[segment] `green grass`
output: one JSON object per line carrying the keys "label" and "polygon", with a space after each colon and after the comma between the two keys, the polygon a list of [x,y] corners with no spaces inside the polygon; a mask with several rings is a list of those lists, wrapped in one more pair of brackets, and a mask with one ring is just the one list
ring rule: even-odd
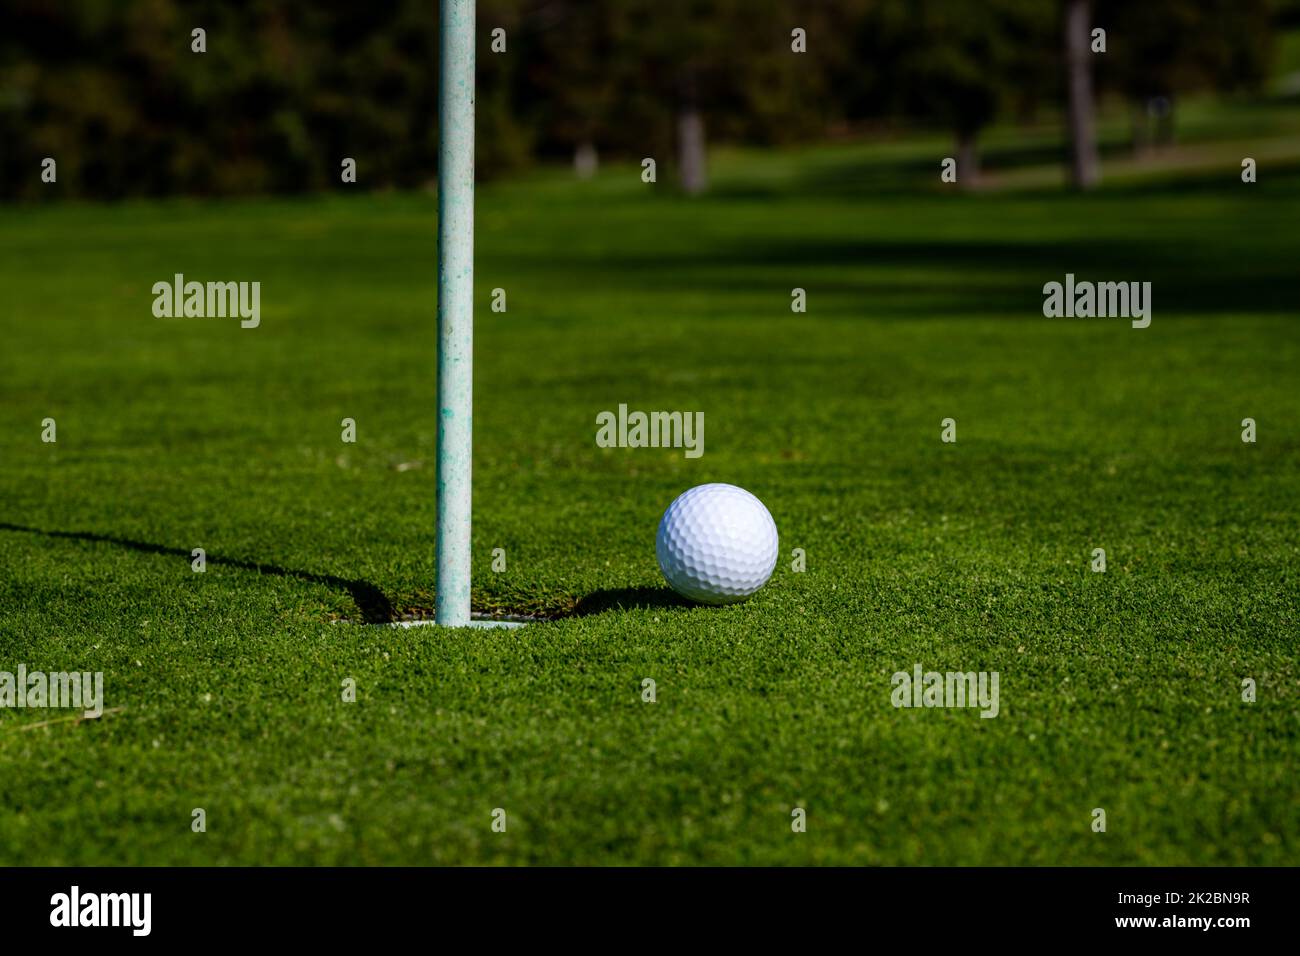
{"label": "green grass", "polygon": [[[1048,191],[963,195],[934,189],[935,167],[906,144],[718,157],[713,195],[691,202],[615,167],[583,186],[554,173],[482,189],[479,205],[475,495],[475,607],[555,618],[515,632],[392,631],[347,623],[433,607],[435,202],[428,195],[0,210],[0,669],[103,670],[110,716],[78,724],[57,711],[0,710],[0,863],[556,863],[1293,864],[1300,862],[1298,588],[1300,335],[1296,322],[1300,171],[1284,163],[1243,187],[1236,169],[1081,197]],[[652,538],[661,510],[686,486],[719,479],[749,487],[770,506],[784,555],[771,584],[747,604],[718,610],[672,601],[656,569]],[[150,285],[178,271],[192,278],[262,281],[263,324],[153,318]],[[618,406],[705,411],[705,455],[595,447],[595,415]],[[1154,323],[1041,318],[1042,284],[1064,277],[1153,281]],[[999,671],[1002,714],[892,708],[890,676],[919,662],[927,669]],[[809,290],[806,316],[789,311],[794,286]],[[808,809],[808,833],[791,833],[791,808]],[[340,443],[342,418],[357,419],[358,444]],[[487,309],[494,286],[508,290],[507,313]],[[944,417],[958,420],[957,444],[939,442]],[[1258,421],[1259,443],[1241,443],[1242,418]],[[57,419],[58,444],[39,441],[44,417]],[[207,573],[190,571],[193,547],[208,551]],[[791,549],[807,551],[807,573],[790,571]],[[207,833],[190,832],[194,807],[207,810]],[[494,807],[508,810],[507,833],[490,830]],[[1106,574],[1088,570],[1095,547],[1108,553]],[[344,679],[356,679],[358,703],[339,701]],[[657,681],[657,704],[641,702],[642,679]],[[1245,677],[1258,682],[1257,703],[1239,699]],[[1096,807],[1107,811],[1107,833],[1089,828]]]}

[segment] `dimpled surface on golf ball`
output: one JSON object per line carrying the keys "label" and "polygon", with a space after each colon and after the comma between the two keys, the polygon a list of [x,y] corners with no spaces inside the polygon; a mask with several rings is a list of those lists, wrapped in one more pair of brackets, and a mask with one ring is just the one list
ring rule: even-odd
{"label": "dimpled surface on golf ball", "polygon": [[683,597],[706,604],[726,604],[742,601],[762,587],[772,575],[778,556],[778,535],[775,523],[763,503],[748,491],[730,484],[714,483],[693,487],[676,498],[666,510],[658,528],[656,549],[659,566],[669,585]]}

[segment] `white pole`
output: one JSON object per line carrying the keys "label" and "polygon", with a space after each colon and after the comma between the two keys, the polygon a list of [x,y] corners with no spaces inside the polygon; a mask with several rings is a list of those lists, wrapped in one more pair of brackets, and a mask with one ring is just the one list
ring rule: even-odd
{"label": "white pole", "polygon": [[440,23],[438,205],[439,229],[438,258],[438,346],[437,553],[436,620],[439,625],[462,626],[470,624],[473,284],[474,212],[475,40],[475,0],[440,0]]}

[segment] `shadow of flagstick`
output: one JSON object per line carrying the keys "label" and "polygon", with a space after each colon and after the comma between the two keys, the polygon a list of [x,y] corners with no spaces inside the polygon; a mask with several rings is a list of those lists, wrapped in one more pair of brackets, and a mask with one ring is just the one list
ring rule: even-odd
{"label": "shadow of flagstick", "polygon": [[[301,580],[347,591],[360,610],[366,623],[378,623],[392,621],[396,617],[392,604],[379,588],[369,582],[281,567],[277,565],[207,554],[206,561],[211,564]],[[27,533],[52,538],[110,544],[143,553],[181,557],[189,561],[192,555],[190,550],[92,532],[52,531],[0,521],[0,531]]]}

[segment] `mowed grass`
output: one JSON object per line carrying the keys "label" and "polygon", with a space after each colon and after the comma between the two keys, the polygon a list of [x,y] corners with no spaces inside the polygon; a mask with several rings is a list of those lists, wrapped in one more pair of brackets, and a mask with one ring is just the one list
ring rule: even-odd
{"label": "mowed grass", "polygon": [[[1277,162],[1244,187],[1235,166],[1166,184],[1119,184],[1083,198],[1057,192],[961,194],[937,188],[935,146],[896,144],[718,157],[713,194],[693,202],[616,167],[586,185],[554,173],[481,189],[479,206],[474,559],[476,608],[548,617],[518,632],[392,630],[363,623],[434,606],[435,201],[425,194],[0,210],[0,669],[103,671],[108,716],[78,723],[65,711],[0,709],[0,864],[472,863],[755,864],[1293,864],[1300,861],[1298,582],[1300,167]],[[771,584],[745,605],[686,607],[662,587],[652,544],[660,512],[684,488],[710,480],[742,484],[766,501],[780,528],[782,558]],[[1070,271],[1081,279],[1152,281],[1154,319],[1145,331],[1119,319],[1043,319],[1041,287]],[[179,272],[192,279],[261,281],[262,327],[243,331],[233,319],[155,319],[150,286]],[[619,406],[705,412],[705,453],[596,448],[596,414]],[[1001,714],[891,706],[891,674],[924,669],[999,672]],[[790,312],[793,288],[807,290],[807,314]],[[943,418],[957,420],[957,443],[939,441]],[[341,442],[341,419],[356,419],[357,443]],[[207,550],[207,572],[191,571],[191,548]],[[57,420],[57,444],[41,443],[44,418]],[[1106,573],[1089,571],[1094,548],[1106,549]],[[489,310],[493,288],[506,290],[507,312]],[[1241,442],[1246,417],[1257,421],[1258,442]],[[807,809],[807,833],[790,829],[797,807]]]}

